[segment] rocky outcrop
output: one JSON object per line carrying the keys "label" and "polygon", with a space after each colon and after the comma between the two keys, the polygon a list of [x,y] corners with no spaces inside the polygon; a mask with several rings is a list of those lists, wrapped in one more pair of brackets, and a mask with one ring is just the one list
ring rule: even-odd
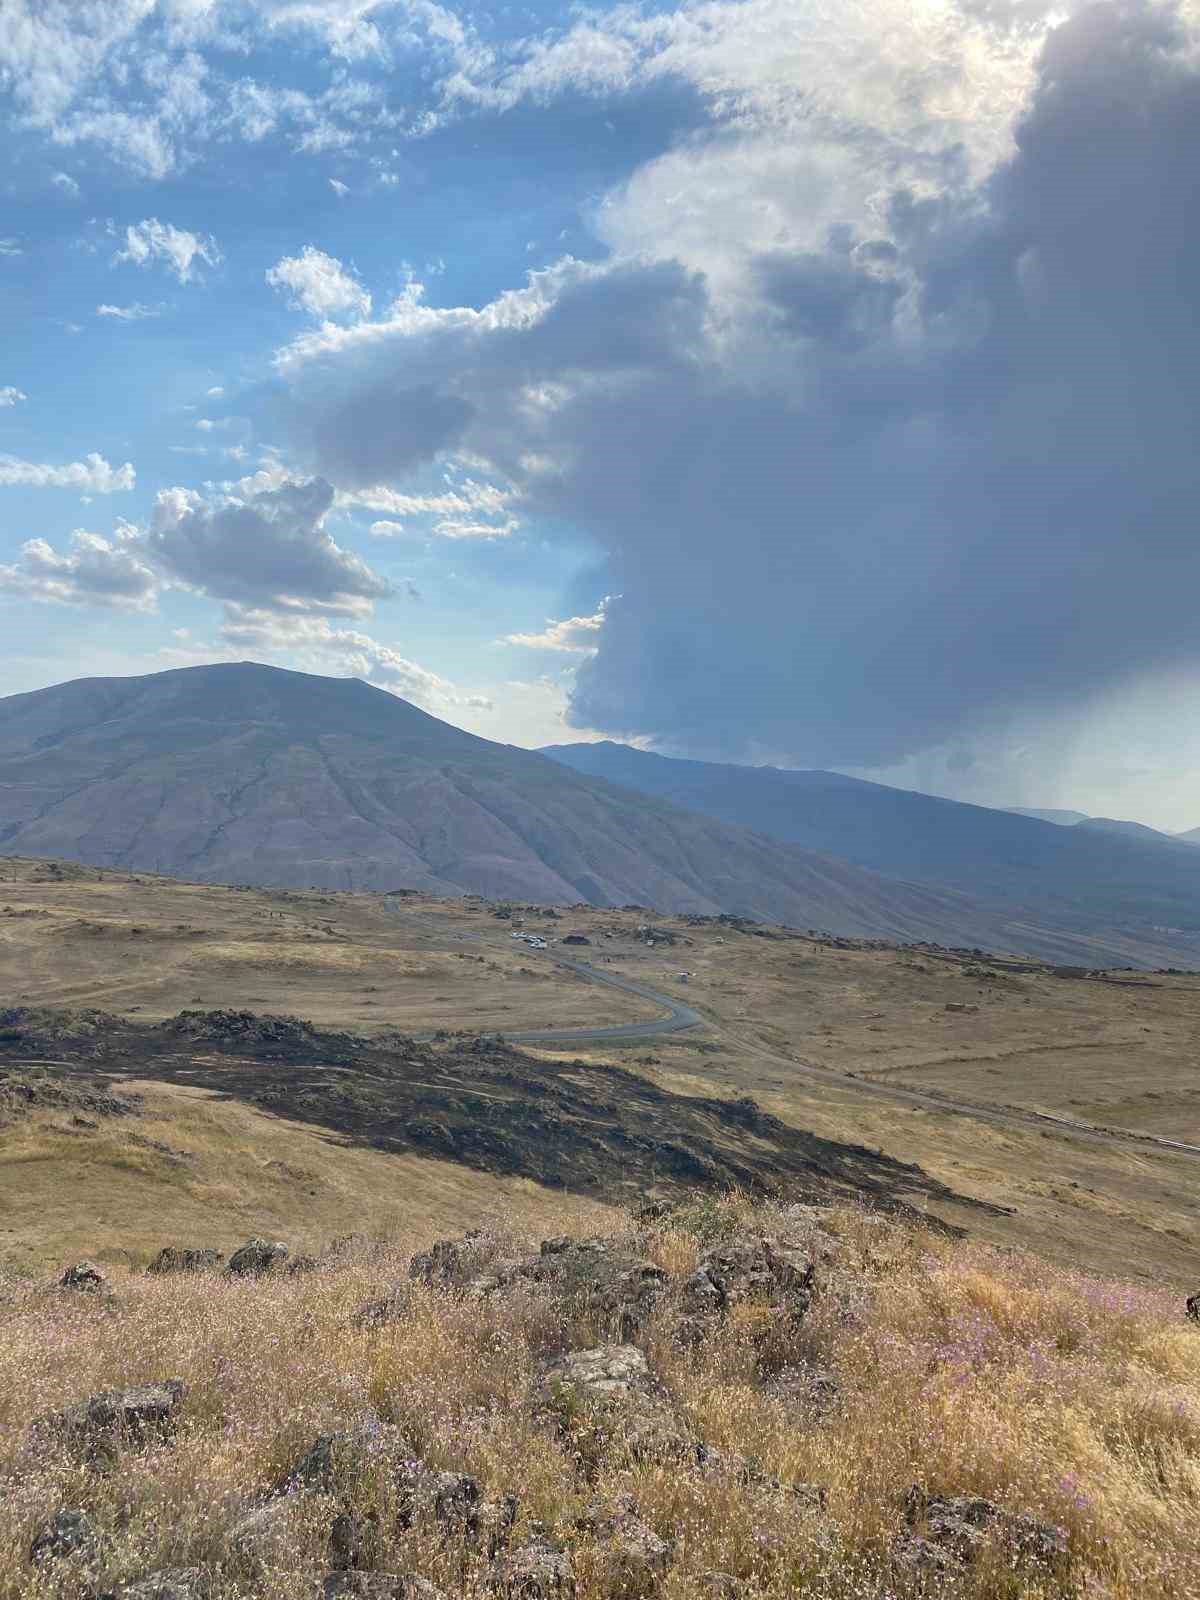
{"label": "rocky outcrop", "polygon": [[224,1258],[220,1251],[206,1247],[164,1246],[146,1268],[148,1273],[161,1275],[184,1272],[192,1272],[216,1269]]}
{"label": "rocky outcrop", "polygon": [[914,1486],[905,1499],[906,1516],[913,1533],[898,1540],[896,1554],[901,1565],[920,1571],[943,1571],[973,1562],[990,1543],[1002,1547],[1011,1568],[1052,1568],[1064,1562],[1069,1554],[1064,1530],[1023,1513],[1008,1512],[986,1497],[971,1495],[930,1495]]}
{"label": "rocky outcrop", "polygon": [[102,1293],[108,1288],[108,1281],[102,1270],[93,1262],[85,1260],[68,1267],[59,1280],[58,1286],[63,1289],[88,1293]]}
{"label": "rocky outcrop", "polygon": [[179,1409],[186,1394],[186,1385],[179,1379],[167,1380],[99,1393],[39,1420],[34,1433],[41,1438],[58,1440],[75,1453],[90,1457],[168,1440],[176,1427]]}
{"label": "rocky outcrop", "polygon": [[534,1410],[574,1452],[584,1472],[593,1470],[602,1455],[631,1462],[677,1462],[697,1458],[699,1442],[661,1386],[652,1378],[646,1358],[635,1345],[613,1344],[572,1351],[546,1368],[534,1392]]}
{"label": "rocky outcrop", "polygon": [[84,1510],[63,1508],[35,1537],[30,1546],[30,1561],[37,1566],[67,1560],[93,1567],[100,1563],[108,1548],[109,1541]]}
{"label": "rocky outcrop", "polygon": [[662,1538],[643,1520],[639,1507],[631,1495],[623,1494],[610,1504],[593,1501],[576,1520],[576,1528],[602,1543],[604,1548],[606,1593],[614,1600],[645,1600],[656,1591],[671,1565],[674,1549],[673,1544]]}
{"label": "rocky outcrop", "polygon": [[232,1276],[251,1277],[259,1276],[283,1265],[290,1253],[286,1244],[255,1237],[242,1246],[230,1257],[225,1271]]}
{"label": "rocky outcrop", "polygon": [[575,1571],[569,1553],[543,1530],[535,1528],[529,1540],[494,1563],[488,1575],[489,1589],[501,1600],[574,1600],[576,1593]]}

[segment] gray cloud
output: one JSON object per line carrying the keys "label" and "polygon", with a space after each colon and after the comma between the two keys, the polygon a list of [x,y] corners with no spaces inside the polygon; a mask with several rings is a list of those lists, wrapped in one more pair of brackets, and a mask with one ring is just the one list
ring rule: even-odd
{"label": "gray cloud", "polygon": [[[874,215],[854,209],[819,240],[761,248],[726,278],[640,257],[601,268],[564,265],[479,313],[406,309],[382,325],[300,342],[280,363],[320,466],[339,482],[393,481],[442,449],[460,449],[515,486],[526,510],[589,533],[605,551],[613,600],[572,694],[579,724],[737,757],[766,750],[787,761],[869,765],[897,762],[1012,713],[1042,717],[1147,673],[1200,665],[1194,615],[1200,557],[1194,529],[1200,470],[1193,434],[1200,397],[1200,280],[1184,267],[1200,253],[1200,164],[1180,157],[1200,147],[1200,72],[1178,7],[1125,0],[1083,9],[1048,37],[1012,155],[979,182],[945,162],[940,188],[896,186]],[[746,152],[722,145],[733,170]]]}
{"label": "gray cloud", "polygon": [[0,566],[0,591],[46,602],[95,605],[123,610],[153,610],[160,582],[143,558],[136,529],[125,523],[111,540],[84,530],[75,530],[67,554],[57,553],[44,539],[31,539],[22,545],[17,562]]}
{"label": "gray cloud", "polygon": [[146,539],[147,555],[173,579],[212,596],[245,605],[362,614],[391,592],[389,584],[354,554],[338,546],[322,525],[333,502],[333,489],[322,478],[305,481],[286,481],[278,487],[209,502],[192,492],[176,489],[160,493]]}

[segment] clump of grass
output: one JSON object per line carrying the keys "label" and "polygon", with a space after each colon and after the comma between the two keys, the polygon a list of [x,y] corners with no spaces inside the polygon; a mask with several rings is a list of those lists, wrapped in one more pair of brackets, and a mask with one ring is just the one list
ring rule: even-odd
{"label": "clump of grass", "polygon": [[[104,1586],[166,1566],[210,1566],[217,1597],[295,1595],[325,1570],[333,1499],[307,1496],[290,1511],[286,1563],[256,1573],[230,1549],[229,1532],[320,1435],[375,1421],[393,1425],[431,1466],[475,1474],[488,1493],[517,1495],[522,1526],[537,1518],[573,1545],[581,1600],[611,1600],[615,1578],[608,1554],[574,1528],[584,1500],[632,1492],[646,1521],[675,1547],[664,1600],[686,1600],[704,1569],[731,1572],[755,1600],[857,1600],[944,1595],[961,1600],[1186,1600],[1200,1591],[1200,1334],[1172,1296],[1089,1278],[848,1207],[821,1219],[834,1244],[808,1315],[781,1333],[749,1305],[726,1319],[719,1336],[690,1351],[673,1344],[664,1314],[640,1339],[656,1375],[701,1439],[754,1459],[763,1474],[824,1487],[824,1509],[770,1485],[679,1463],[620,1465],[617,1451],[584,1483],[564,1444],[539,1425],[527,1400],[546,1355],[596,1336],[529,1287],[477,1301],[413,1286],[409,1314],[376,1330],[355,1330],[351,1312],[404,1278],[418,1234],[303,1275],[246,1282],[219,1276],[113,1275],[111,1300],[68,1294],[10,1277],[0,1301],[0,1599],[79,1600],[86,1576],[66,1564],[35,1572],[27,1558],[33,1535],[62,1507],[85,1508],[112,1541]],[[975,1494],[1063,1529],[1071,1552],[1065,1571],[1019,1571],[996,1549],[936,1580],[895,1565],[911,1486],[929,1493]],[[103,1470],[31,1443],[31,1423],[48,1412],[102,1389],[175,1375],[189,1383],[183,1422],[173,1443],[124,1453]],[[395,1524],[386,1473],[355,1479],[360,1511],[373,1513],[380,1567],[418,1570],[456,1597],[484,1596],[486,1562],[468,1549]],[[700,1202],[657,1224],[647,1248],[676,1281],[687,1277],[710,1244],[749,1231],[787,1233],[787,1214],[732,1198]],[[762,1384],[764,1349],[770,1369],[816,1367],[837,1379],[837,1404],[820,1417]],[[592,1216],[581,1209],[561,1230],[585,1234]],[[513,1233],[504,1250],[537,1246]]]}

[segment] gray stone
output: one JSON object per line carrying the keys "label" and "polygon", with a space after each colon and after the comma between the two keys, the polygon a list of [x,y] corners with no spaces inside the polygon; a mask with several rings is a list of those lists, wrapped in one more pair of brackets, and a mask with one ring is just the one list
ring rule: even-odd
{"label": "gray stone", "polygon": [[30,1548],[30,1560],[36,1565],[62,1560],[72,1559],[93,1566],[100,1561],[108,1546],[108,1540],[96,1527],[87,1513],[81,1510],[64,1508],[35,1536]]}
{"label": "gray stone", "polygon": [[535,1395],[535,1412],[553,1422],[562,1437],[569,1439],[586,1469],[596,1466],[601,1455],[619,1455],[630,1461],[663,1461],[695,1458],[698,1443],[659,1385],[653,1381],[643,1353],[632,1345],[604,1345],[569,1353],[546,1368]]}
{"label": "gray stone", "polygon": [[255,1237],[242,1246],[230,1257],[226,1269],[227,1273],[236,1276],[259,1276],[280,1266],[288,1258],[289,1248],[280,1241],[270,1241]]}
{"label": "gray stone", "polygon": [[214,1249],[201,1247],[165,1246],[147,1266],[147,1273],[166,1274],[217,1269],[224,1258],[220,1252]]}
{"label": "gray stone", "polygon": [[613,1503],[592,1502],[577,1520],[577,1527],[600,1541],[605,1547],[606,1563],[605,1590],[614,1600],[643,1600],[657,1590],[671,1563],[674,1548],[645,1523],[632,1496],[622,1494]]}
{"label": "gray stone", "polygon": [[305,1492],[334,1493],[347,1488],[379,1462],[390,1463],[402,1455],[406,1447],[406,1441],[400,1429],[376,1420],[366,1420],[344,1430],[320,1436],[275,1486],[274,1494]]}
{"label": "gray stone", "polygon": [[113,1449],[119,1446],[138,1447],[153,1440],[163,1441],[170,1437],[176,1424],[178,1410],[186,1394],[186,1385],[178,1378],[103,1392],[69,1406],[35,1423],[35,1433],[60,1437],[72,1447],[88,1453]]}
{"label": "gray stone", "polygon": [[411,1305],[411,1296],[404,1287],[396,1287],[381,1297],[364,1303],[349,1318],[351,1327],[361,1331],[377,1329],[402,1320],[407,1316]]}
{"label": "gray stone", "polygon": [[576,1593],[575,1575],[569,1554],[558,1543],[539,1533],[528,1542],[499,1559],[490,1570],[488,1579],[490,1588],[502,1600],[573,1600]]}
{"label": "gray stone", "polygon": [[101,1597],[101,1600],[206,1600],[211,1587],[211,1578],[202,1568],[176,1568],[162,1570],[120,1583],[113,1591]]}
{"label": "gray stone", "polygon": [[376,1571],[340,1570],[328,1573],[323,1584],[324,1600],[445,1600],[443,1592],[427,1580],[417,1574]]}
{"label": "gray stone", "polygon": [[86,1260],[74,1264],[66,1269],[59,1281],[59,1287],[64,1289],[92,1293],[100,1292],[107,1288],[107,1280],[103,1272],[95,1263]]}

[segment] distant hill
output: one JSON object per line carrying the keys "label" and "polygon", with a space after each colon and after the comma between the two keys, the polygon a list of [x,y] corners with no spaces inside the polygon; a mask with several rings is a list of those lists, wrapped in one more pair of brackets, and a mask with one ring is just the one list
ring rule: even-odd
{"label": "distant hill", "polygon": [[1008,812],[937,798],[825,772],[754,768],[674,759],[605,741],[549,747],[544,752],[576,771],[622,783],[638,791],[906,881],[953,887],[991,906],[1006,905],[1013,928],[1030,922],[1062,928],[1111,947],[1172,949],[1160,963],[1200,967],[1200,852],[1169,835],[1057,825]]}
{"label": "distant hill", "polygon": [[1138,822],[1100,817],[1087,817],[1074,826],[1080,829],[1093,832],[1120,835],[1136,839],[1177,842],[1178,836],[1165,833]]}
{"label": "distant hill", "polygon": [[1200,844],[1200,827],[1174,835],[1173,837],[1189,844]]}
{"label": "distant hill", "polygon": [[314,676],[247,663],[190,668],[133,678],[82,680],[0,700],[0,852],[65,857],[101,866],[156,871],[198,881],[384,890],[403,887],[550,903],[645,904],[667,910],[735,914],[859,936],[965,944],[1010,942],[1002,921],[961,894],[897,882],[583,775],[535,753],[473,737],[362,681]]}
{"label": "distant hill", "polygon": [[1050,808],[1000,807],[1011,814],[1029,817],[1062,826],[1072,826],[1090,820],[1088,814],[1068,809]]}

